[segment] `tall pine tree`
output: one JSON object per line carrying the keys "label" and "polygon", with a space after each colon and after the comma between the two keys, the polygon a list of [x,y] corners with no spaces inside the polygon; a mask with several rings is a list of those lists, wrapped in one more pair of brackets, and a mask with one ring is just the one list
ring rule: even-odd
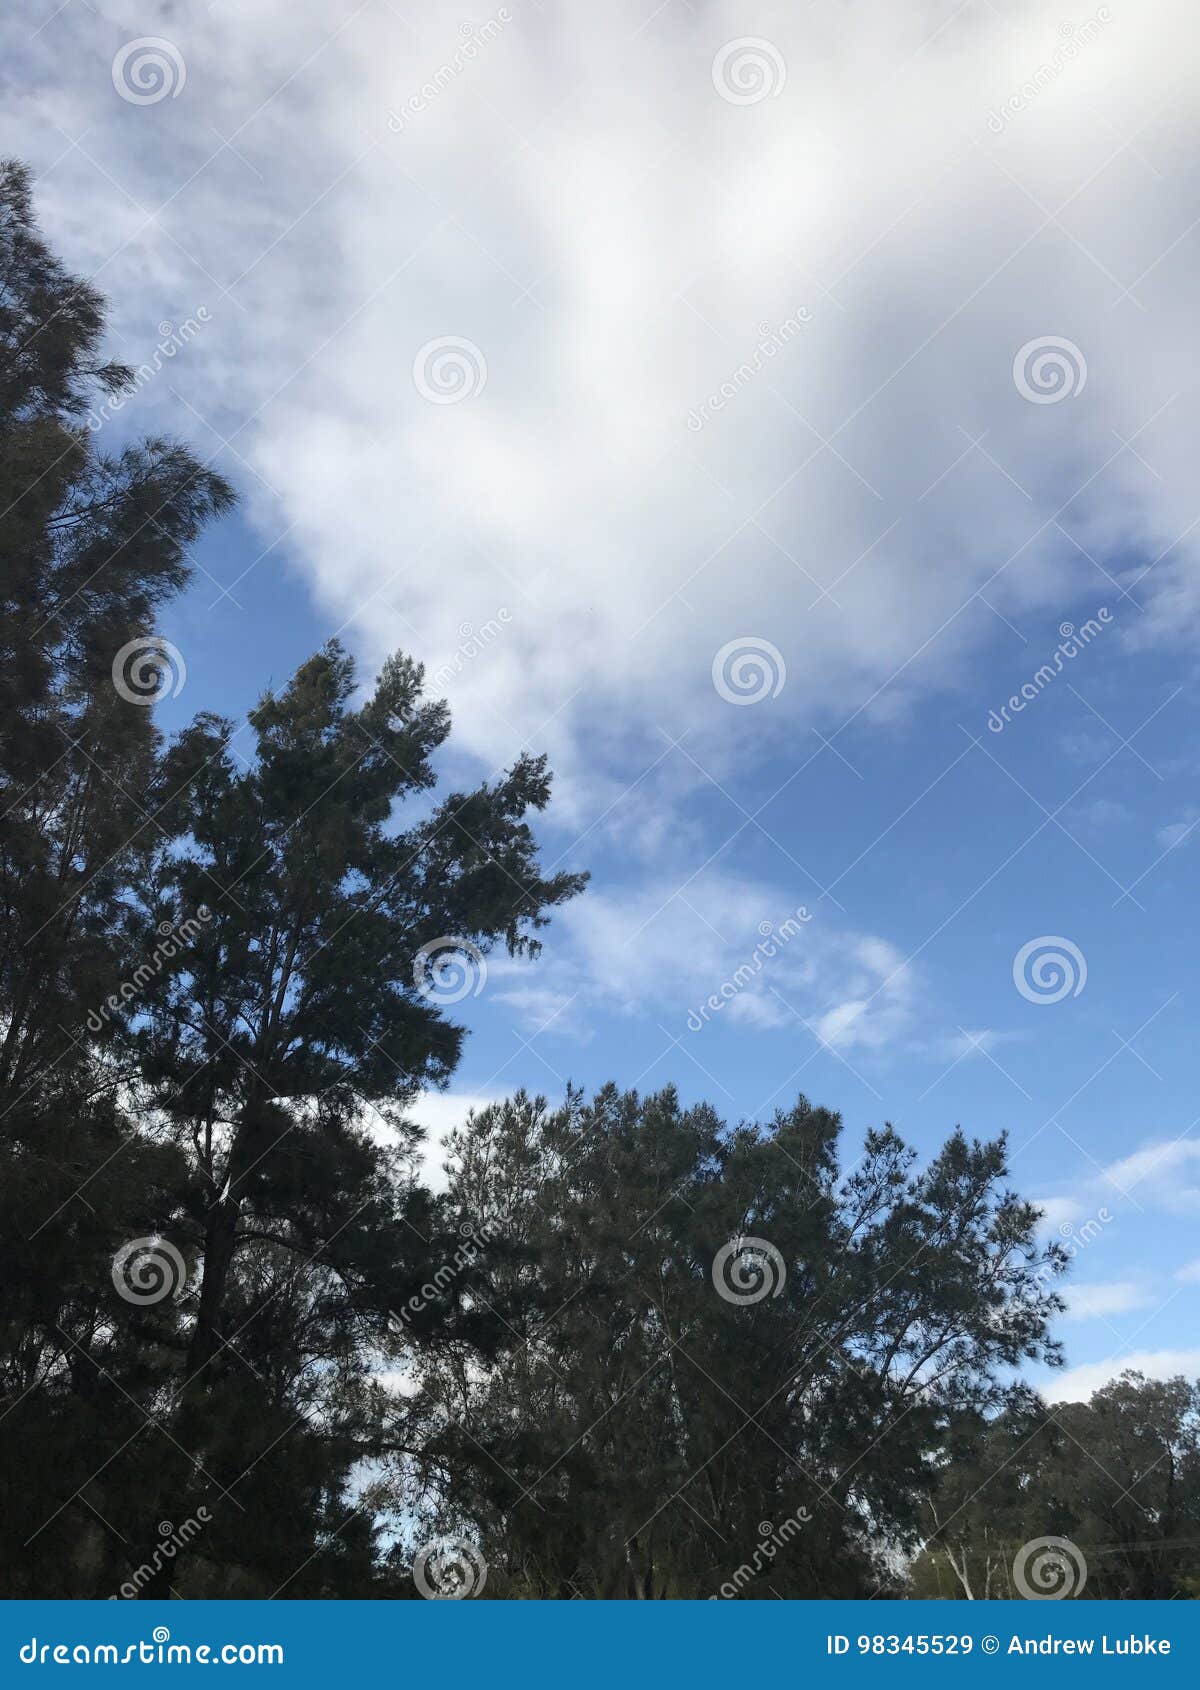
{"label": "tall pine tree", "polygon": [[[103,301],[52,256],[33,223],[27,173],[11,164],[0,173],[0,1408],[0,1546],[9,1594],[208,1593],[367,1593],[380,1573],[364,1476],[385,1453],[386,1369],[463,1328],[464,1310],[448,1295],[414,1324],[398,1313],[443,1247],[444,1217],[412,1173],[417,1134],[403,1113],[421,1088],[447,1081],[464,1037],[431,988],[450,954],[481,960],[495,942],[531,955],[548,911],[581,889],[583,875],[542,875],[528,818],[550,797],[544,761],[522,755],[502,778],[431,803],[432,757],[450,730],[445,705],[423,700],[420,666],[394,657],[362,702],[348,654],[330,645],[250,715],[258,752],[248,768],[231,755],[232,724],[206,715],[164,749],[143,690],[153,691],[156,615],[187,580],[186,548],[231,502],[230,488],[179,444],[154,438],[105,456],[84,416],[130,376],[102,359]],[[164,1556],[162,1525],[187,1520],[205,1526]],[[421,819],[405,822],[403,804],[421,798]]]}

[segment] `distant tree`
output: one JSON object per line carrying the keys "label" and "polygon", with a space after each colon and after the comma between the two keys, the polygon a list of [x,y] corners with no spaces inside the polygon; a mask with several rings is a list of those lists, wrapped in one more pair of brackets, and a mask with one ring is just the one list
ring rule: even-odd
{"label": "distant tree", "polygon": [[[927,1504],[928,1543],[912,1570],[913,1593],[968,1597],[1023,1596],[1015,1568],[1022,1549],[1042,1538],[1066,1538],[1080,1553],[1087,1572],[1080,1593],[1096,1599],[1165,1599],[1200,1594],[1200,1386],[1178,1378],[1159,1382],[1128,1371],[1084,1402],[1032,1407],[993,1420],[949,1462]],[[1043,1566],[1047,1589],[1058,1589],[1058,1576],[1080,1589],[1080,1573],[1066,1564],[1067,1550],[1062,1567]]]}
{"label": "distant tree", "polygon": [[971,1143],[957,1133],[924,1171],[891,1128],[869,1133],[863,1154],[844,1178],[838,1168],[839,1117],[801,1101],[766,1127],[727,1127],[707,1105],[685,1110],[671,1089],[647,1098],[605,1087],[589,1104],[575,1093],[557,1110],[524,1095],[476,1114],[450,1142],[450,1202],[462,1223],[485,1229],[489,1242],[466,1295],[501,1312],[512,1333],[507,1353],[485,1370],[451,1346],[423,1361],[423,1406],[442,1426],[419,1473],[446,1529],[480,1534],[495,1595],[641,1597],[866,1595],[894,1587],[898,1551],[914,1543],[948,1429],[966,1409],[995,1414],[1008,1398],[999,1376],[1028,1358],[1055,1359],[1045,1324],[1058,1306],[1033,1234],[1037,1211],[1004,1189],[1004,1145]]}
{"label": "distant tree", "polygon": [[928,1535],[926,1545],[909,1570],[913,1596],[986,1600],[1016,1596],[1012,1575],[1014,1556],[1026,1539],[1025,1530],[1032,1506],[1040,1507],[1042,1525],[1032,1536],[1060,1535],[1067,1517],[1053,1491],[1049,1460],[1062,1437],[1043,1403],[1032,1392],[1015,1398],[1000,1415],[989,1418],[970,1409],[955,1421],[938,1456],[938,1481],[924,1501],[921,1517]]}

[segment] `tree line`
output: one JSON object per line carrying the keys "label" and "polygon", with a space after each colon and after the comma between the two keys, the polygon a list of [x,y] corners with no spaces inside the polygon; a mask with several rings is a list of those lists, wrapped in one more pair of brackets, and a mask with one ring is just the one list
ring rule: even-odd
{"label": "tree line", "polygon": [[235,723],[206,711],[167,742],[153,720],[173,655],[155,631],[164,606],[187,585],[189,547],[232,506],[232,488],[179,442],[155,436],[106,452],[91,419],[136,376],[104,357],[104,300],[57,259],[37,228],[26,169],[0,169],[0,1572],[4,1596],[247,1597],[750,1597],[1002,1593],[1010,1544],[1060,1532],[1093,1549],[1092,1588],[1115,1596],[1189,1594],[1199,1536],[1194,1390],[1130,1380],[1052,1414],[1015,1378],[1025,1363],[1055,1361],[1061,1247],[1039,1243],[1036,1209],[1009,1188],[1005,1147],[955,1134],[924,1167],[889,1126],[845,1157],[840,1117],[801,1098],[766,1124],[726,1123],[711,1107],[609,1087],[552,1102],[522,1093],[468,1117],[448,1141],[445,1190],[424,1183],[412,1102],[453,1076],[465,1037],[440,971],[498,946],[533,958],[552,912],[585,890],[586,874],[544,870],[532,824],[551,798],[546,760],[530,753],[470,791],[443,790],[434,765],[451,723],[414,660],[395,654],[369,687],[334,641],[250,711],[251,754],[234,749]]}

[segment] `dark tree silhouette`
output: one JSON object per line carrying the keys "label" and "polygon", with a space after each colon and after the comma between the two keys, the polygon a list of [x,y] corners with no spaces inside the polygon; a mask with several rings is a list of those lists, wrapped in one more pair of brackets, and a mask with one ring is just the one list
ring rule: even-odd
{"label": "dark tree silhouette", "polygon": [[[528,818],[550,798],[544,761],[524,756],[498,781],[446,797],[405,826],[403,801],[434,789],[430,758],[450,731],[445,705],[423,701],[421,667],[397,656],[358,705],[351,659],[333,644],[251,712],[258,753],[246,768],[228,750],[233,724],[204,716],[165,749],[152,724],[159,609],[187,581],[186,547],[232,500],[226,484],[176,443],[149,440],[106,458],[81,420],[90,399],[123,387],[129,372],[102,362],[103,302],[62,268],[36,234],[25,173],[14,164],[0,174],[0,1129],[2,1248],[0,1545],[11,1594],[107,1594],[140,1568],[139,1594],[197,1591],[362,1593],[374,1587],[376,1519],[349,1477],[381,1452],[379,1372],[459,1321],[453,1297],[414,1322],[396,1316],[440,1244],[439,1208],[411,1174],[416,1132],[402,1116],[420,1087],[446,1082],[464,1037],[429,989],[445,950],[480,959],[495,942],[532,954],[548,911],[581,889],[584,875],[542,876]],[[200,1518],[206,1529],[156,1557],[162,1525]]]}
{"label": "dark tree silhouette", "polygon": [[644,1099],[609,1086],[589,1104],[573,1094],[558,1110],[523,1095],[472,1118],[452,1143],[451,1200],[492,1237],[475,1294],[520,1334],[493,1367],[472,1367],[452,1347],[425,1360],[425,1406],[444,1431],[431,1441],[427,1486],[450,1524],[475,1525],[509,1593],[535,1596],[696,1597],[720,1593],[768,1531],[806,1510],[804,1526],[761,1553],[762,1576],[736,1583],[739,1596],[848,1596],[895,1587],[895,1555],[919,1541],[921,1501],[936,1477],[936,1453],[964,1408],[992,1415],[1009,1400],[999,1375],[1029,1358],[1054,1359],[1045,1323],[1058,1306],[1033,1234],[1037,1211],[1005,1190],[1004,1145],[971,1143],[957,1133],[924,1171],[891,1128],[872,1133],[848,1176],[838,1174],[839,1117],[801,1100],[767,1127],[725,1125],[710,1107],[682,1108],[672,1089]]}

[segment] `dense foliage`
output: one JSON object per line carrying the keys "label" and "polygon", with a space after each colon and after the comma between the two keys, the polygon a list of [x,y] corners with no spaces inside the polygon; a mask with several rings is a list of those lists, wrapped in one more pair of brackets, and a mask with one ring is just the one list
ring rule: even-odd
{"label": "dense foliage", "polygon": [[442,942],[479,956],[498,941],[529,954],[550,910],[581,889],[580,875],[543,876],[527,818],[550,797],[544,762],[522,756],[500,780],[424,803],[406,826],[403,803],[435,787],[431,759],[450,729],[445,705],[423,701],[421,668],[395,657],[359,704],[352,661],[332,644],[251,713],[255,755],[235,754],[232,723],[205,715],[166,748],[152,725],[156,611],[187,580],[186,548],[231,499],[228,487],[179,445],[155,439],[106,458],[80,419],[90,393],[121,388],[129,373],[99,362],[102,304],[52,258],[33,225],[25,173],[11,165],[0,179],[0,482],[4,513],[0,632],[0,1258],[0,1379],[4,1396],[0,1528],[8,1594],[106,1594],[152,1557],[165,1526],[202,1518],[204,1534],[159,1568],[143,1591],[249,1592],[370,1592],[377,1574],[374,1514],[359,1507],[359,1477],[382,1452],[379,1374],[424,1337],[446,1342],[461,1322],[453,1305],[406,1324],[396,1313],[420,1284],[445,1222],[414,1175],[405,1104],[452,1073],[463,1037],[429,988]]}
{"label": "dense foliage", "polygon": [[1023,1545],[1047,1537],[1069,1540],[1083,1558],[1070,1567],[1062,1550],[1060,1564],[1042,1562],[1043,1590],[1057,1591],[1064,1579],[1086,1598],[1165,1599],[1200,1596],[1200,1387],[1181,1378],[1159,1382],[1128,1372],[1083,1403],[1060,1404],[1051,1414],[1040,1403],[1027,1403],[987,1424],[963,1424],[961,1445],[950,1447],[940,1482],[925,1505],[929,1546],[912,1571],[917,1594],[981,1599],[1022,1594],[1014,1582],[1014,1564]]}
{"label": "dense foliage", "polygon": [[715,1594],[766,1530],[805,1511],[806,1519],[746,1596],[860,1595],[896,1586],[896,1556],[918,1540],[920,1501],[931,1483],[947,1427],[968,1404],[989,1411],[1005,1402],[998,1371],[1050,1353],[1044,1326],[1058,1300],[1032,1281],[1035,1211],[1003,1189],[1004,1149],[954,1136],[925,1171],[891,1128],[872,1134],[846,1178],[838,1170],[839,1117],[801,1101],[766,1127],[729,1127],[707,1106],[683,1110],[672,1090],[644,1099],[609,1086],[589,1104],[574,1096],[559,1110],[523,1096],[475,1116],[452,1143],[450,1198],[462,1215],[493,1222],[502,1246],[488,1251],[483,1301],[502,1310],[520,1339],[497,1367],[474,1370],[455,1345],[430,1357],[422,1372],[423,1398],[443,1427],[432,1448],[451,1481],[447,1525],[483,1523],[487,1541],[500,1544],[507,1590],[537,1596],[677,1597]]}

